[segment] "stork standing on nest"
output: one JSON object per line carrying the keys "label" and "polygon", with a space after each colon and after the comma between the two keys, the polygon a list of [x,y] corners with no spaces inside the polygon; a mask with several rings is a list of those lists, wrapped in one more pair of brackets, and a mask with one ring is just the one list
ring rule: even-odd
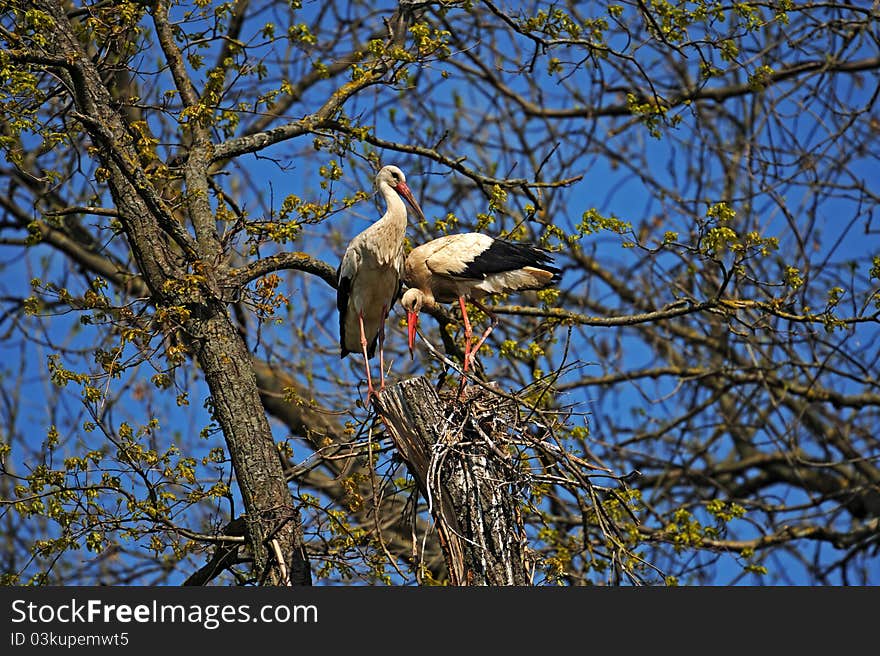
{"label": "stork standing on nest", "polygon": [[[450,303],[457,300],[461,309],[465,335],[464,371],[473,365],[476,354],[497,323],[497,317],[478,300],[492,294],[543,289],[559,281],[560,270],[554,266],[550,254],[531,245],[494,238],[481,233],[472,232],[441,237],[414,248],[406,258],[404,282],[408,288],[400,301],[407,313],[409,348],[412,356],[419,313],[422,308],[434,308],[439,303]],[[473,333],[466,308],[467,299],[492,319],[490,324],[475,345],[471,345]]]}
{"label": "stork standing on nest", "polygon": [[367,403],[375,393],[371,377],[369,360],[373,357],[378,340],[380,363],[380,391],[384,389],[384,325],[389,312],[400,293],[405,258],[403,248],[407,219],[406,200],[421,220],[425,216],[407,184],[403,172],[396,166],[386,165],[378,173],[375,180],[379,192],[385,199],[387,210],[381,218],[351,240],[337,269],[337,306],[339,314],[341,358],[350,353],[359,352],[363,355],[368,388]]}

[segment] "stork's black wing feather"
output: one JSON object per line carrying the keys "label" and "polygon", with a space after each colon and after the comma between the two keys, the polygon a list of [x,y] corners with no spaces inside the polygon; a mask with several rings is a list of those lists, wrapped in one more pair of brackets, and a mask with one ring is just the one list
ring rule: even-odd
{"label": "stork's black wing feather", "polygon": [[337,308],[339,316],[340,352],[340,357],[343,358],[350,352],[345,348],[346,339],[345,332],[346,316],[351,286],[351,279],[347,277],[340,278],[341,263],[336,272],[337,280]]}
{"label": "stork's black wing feather", "polygon": [[501,239],[494,239],[489,248],[483,251],[461,271],[450,275],[456,277],[475,279],[481,279],[493,274],[501,273],[527,267],[538,268],[552,273],[555,281],[562,271],[554,266],[552,257],[548,252],[528,244],[513,242]]}

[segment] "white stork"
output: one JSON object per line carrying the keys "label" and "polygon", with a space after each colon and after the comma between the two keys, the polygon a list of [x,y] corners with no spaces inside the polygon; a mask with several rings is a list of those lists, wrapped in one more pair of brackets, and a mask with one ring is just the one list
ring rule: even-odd
{"label": "white stork", "polygon": [[[464,371],[473,364],[475,355],[497,323],[497,317],[478,300],[491,294],[543,289],[559,281],[560,270],[554,266],[549,253],[531,245],[494,238],[481,233],[472,232],[441,237],[414,248],[407,257],[405,264],[404,283],[408,288],[400,301],[407,313],[409,349],[412,355],[419,313],[423,307],[432,308],[438,304],[458,301],[461,309],[465,333]],[[475,346],[471,346],[472,330],[466,309],[467,298],[491,318],[491,323]]]}
{"label": "white stork", "polygon": [[424,221],[424,215],[407,184],[403,172],[396,166],[386,165],[377,173],[375,183],[386,202],[387,210],[382,217],[351,240],[337,269],[337,306],[339,314],[341,358],[354,351],[363,353],[368,389],[367,402],[375,392],[370,372],[369,360],[374,355],[378,339],[380,362],[380,391],[384,389],[384,323],[391,308],[399,296],[404,265],[403,243],[407,224],[407,209],[401,197],[407,201],[419,217]]}

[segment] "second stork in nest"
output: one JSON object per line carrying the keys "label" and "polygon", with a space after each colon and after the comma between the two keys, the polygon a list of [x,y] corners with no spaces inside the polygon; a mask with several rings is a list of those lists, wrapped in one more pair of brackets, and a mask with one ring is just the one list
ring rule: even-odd
{"label": "second stork in nest", "polygon": [[[494,238],[481,233],[471,232],[441,237],[414,248],[407,257],[405,264],[404,283],[408,288],[401,298],[401,303],[407,313],[409,349],[412,355],[420,310],[434,308],[439,303],[458,302],[461,310],[465,336],[464,372],[473,366],[476,354],[497,323],[496,315],[478,301],[492,294],[543,289],[559,281],[561,270],[554,266],[550,253],[529,244]],[[476,343],[472,344],[472,329],[466,310],[467,299],[491,318],[491,323]]]}

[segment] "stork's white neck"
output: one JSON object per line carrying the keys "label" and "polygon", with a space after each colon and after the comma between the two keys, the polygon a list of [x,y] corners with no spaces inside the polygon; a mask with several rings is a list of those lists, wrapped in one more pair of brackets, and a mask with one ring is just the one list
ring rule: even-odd
{"label": "stork's white neck", "polygon": [[386,266],[392,265],[396,267],[398,260],[403,257],[403,245],[407,224],[407,209],[403,200],[395,190],[387,184],[381,183],[379,190],[384,197],[387,205],[386,213],[378,220],[359,235],[359,242],[363,245],[369,244],[370,257],[376,259],[381,265]]}
{"label": "stork's white neck", "polygon": [[379,190],[386,202],[386,212],[380,221],[393,225],[395,229],[405,231],[407,223],[407,208],[403,200],[396,190],[383,181],[379,186]]}

